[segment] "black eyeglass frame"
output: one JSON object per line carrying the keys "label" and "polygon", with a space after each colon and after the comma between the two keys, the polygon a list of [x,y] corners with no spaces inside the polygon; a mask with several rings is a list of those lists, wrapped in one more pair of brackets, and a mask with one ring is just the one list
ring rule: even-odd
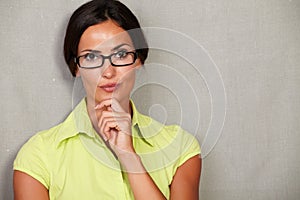
{"label": "black eyeglass frame", "polygon": [[103,55],[100,54],[100,55],[103,59],[102,60],[102,64],[98,66],[92,67],[82,67],[80,64],[79,59],[82,57],[86,56],[86,54],[84,55],[79,56],[74,59],[76,64],[81,68],[86,69],[93,69],[102,67],[106,59],[108,59],[110,62],[112,66],[117,67],[123,67],[131,65],[135,63],[138,57],[138,56],[137,52],[133,51],[129,51],[131,52],[125,52],[128,54],[132,54],[134,55],[133,60],[133,62],[128,64],[121,65],[117,65],[112,62],[111,57],[118,54],[120,52],[113,53],[107,56]]}

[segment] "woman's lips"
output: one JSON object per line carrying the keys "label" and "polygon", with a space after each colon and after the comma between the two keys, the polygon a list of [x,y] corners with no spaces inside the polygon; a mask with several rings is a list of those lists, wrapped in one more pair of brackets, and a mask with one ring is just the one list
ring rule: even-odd
{"label": "woman's lips", "polygon": [[109,83],[111,84],[107,84],[99,86],[99,88],[103,89],[104,91],[109,93],[113,92],[118,88],[120,84],[114,83]]}

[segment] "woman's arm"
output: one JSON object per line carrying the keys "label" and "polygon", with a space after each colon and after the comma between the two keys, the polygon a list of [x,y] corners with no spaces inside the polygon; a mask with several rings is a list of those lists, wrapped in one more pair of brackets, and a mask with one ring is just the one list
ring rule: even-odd
{"label": "woman's arm", "polygon": [[[193,200],[199,200],[199,187],[201,171],[201,167],[202,161],[199,155],[196,155],[188,160],[182,165],[178,168],[173,178],[173,180],[170,186],[170,200],[180,200],[184,199]],[[127,172],[128,178],[132,189],[136,199],[153,199],[157,200],[162,199],[166,199],[155,184],[149,174],[145,170],[141,161],[138,155],[134,154],[126,154],[118,156],[120,161]]]}
{"label": "woman's arm", "polygon": [[201,170],[202,161],[200,156],[198,155],[191,158],[178,168],[173,178],[173,180],[170,187],[171,192],[170,199],[173,200],[183,200],[181,199],[198,200],[199,198],[199,189]]}
{"label": "woman's arm", "polygon": [[[166,199],[163,194],[159,189],[145,169],[140,158],[136,153],[133,147],[132,141],[131,130],[131,115],[125,112],[116,99],[111,99],[101,102],[97,107],[96,105],[96,110],[101,111],[100,113],[98,126],[100,135],[107,143],[119,160],[123,169],[126,173],[132,190],[135,198],[135,200],[164,200]],[[107,108],[104,110],[102,109]]]}
{"label": "woman's arm", "polygon": [[13,179],[14,195],[14,200],[49,200],[49,196],[48,191],[44,186],[44,185],[32,177],[27,174],[20,171],[15,170],[14,173]]}

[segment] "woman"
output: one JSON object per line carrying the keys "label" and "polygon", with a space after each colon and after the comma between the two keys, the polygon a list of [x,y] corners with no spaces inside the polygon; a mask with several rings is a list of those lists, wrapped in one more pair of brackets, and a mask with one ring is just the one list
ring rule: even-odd
{"label": "woman", "polygon": [[64,122],[48,130],[40,132],[31,138],[20,150],[14,164],[14,188],[15,200],[78,199],[181,199],[198,199],[198,192],[201,168],[200,148],[195,138],[177,126],[164,126],[152,119],[139,113],[130,99],[130,93],[135,83],[135,71],[143,65],[147,57],[148,51],[147,44],[137,19],[127,7],[118,1],[94,0],[83,5],[74,12],[69,22],[65,37],[64,52],[65,59],[73,76],[81,77],[86,93],[86,98],[81,101]]}

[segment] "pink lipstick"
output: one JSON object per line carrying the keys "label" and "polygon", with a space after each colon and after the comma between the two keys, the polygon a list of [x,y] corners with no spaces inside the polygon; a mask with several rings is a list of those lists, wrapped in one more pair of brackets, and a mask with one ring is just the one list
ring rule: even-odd
{"label": "pink lipstick", "polygon": [[118,88],[119,84],[115,83],[110,83],[108,84],[107,84],[99,86],[99,88],[103,89],[104,91],[109,93],[113,92]]}

